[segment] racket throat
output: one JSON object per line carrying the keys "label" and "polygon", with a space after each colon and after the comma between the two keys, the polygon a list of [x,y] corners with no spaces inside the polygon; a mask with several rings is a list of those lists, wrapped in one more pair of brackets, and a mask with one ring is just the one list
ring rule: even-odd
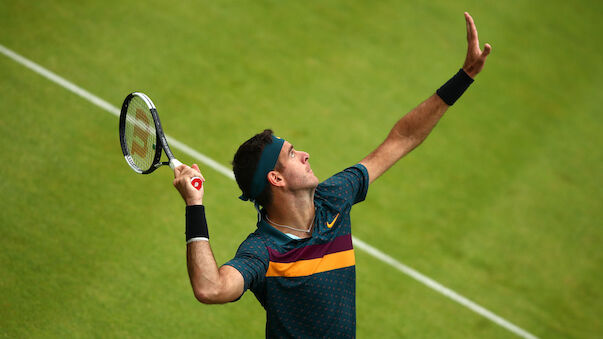
{"label": "racket throat", "polygon": [[163,161],[165,162],[161,162],[154,164],[156,165],[153,165],[155,169],[165,165],[170,165],[170,163],[168,162]]}
{"label": "racket throat", "polygon": [[155,169],[165,165],[170,166],[170,168],[174,169],[182,164],[179,160],[175,159],[171,159],[173,160],[167,161],[159,162],[154,165]]}

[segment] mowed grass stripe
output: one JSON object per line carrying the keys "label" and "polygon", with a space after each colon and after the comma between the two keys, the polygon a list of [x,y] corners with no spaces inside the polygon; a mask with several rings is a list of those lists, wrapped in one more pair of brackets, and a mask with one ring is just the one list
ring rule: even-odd
{"label": "mowed grass stripe", "polygon": [[[354,242],[359,249],[363,250],[375,258],[393,267],[397,270],[409,276],[430,288],[444,295],[497,324],[518,335],[525,338],[536,338],[535,336],[501,317],[438,283],[432,279],[407,266],[395,259],[354,237]],[[0,44],[0,52],[16,62],[41,75],[51,81],[74,93],[115,116],[119,116],[120,110],[111,104],[30,60],[16,53]],[[167,136],[170,144],[175,148],[179,149],[188,155],[199,160],[208,166],[234,180],[234,176],[229,169],[183,143],[171,137]]]}

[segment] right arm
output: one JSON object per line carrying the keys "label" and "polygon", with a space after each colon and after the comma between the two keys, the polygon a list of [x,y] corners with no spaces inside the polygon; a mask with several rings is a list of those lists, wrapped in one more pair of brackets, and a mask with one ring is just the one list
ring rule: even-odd
{"label": "right arm", "polygon": [[218,269],[210,246],[208,241],[197,241],[187,244],[187,264],[190,281],[195,297],[201,302],[207,304],[219,304],[234,301],[242,295],[244,290],[244,281],[243,277],[239,271],[231,266],[225,265]]}
{"label": "right arm", "polygon": [[[187,264],[188,272],[191,284],[195,297],[201,302],[207,304],[225,303],[235,300],[241,296],[244,291],[244,279],[240,272],[236,269],[230,266],[224,266],[218,268],[212,251],[210,246],[209,241],[200,240],[191,242],[187,246]],[[190,183],[191,178],[196,176],[203,178],[198,167],[195,163],[192,167],[184,165],[178,167],[174,169],[175,178],[173,184],[180,193],[187,206],[198,205],[202,205],[203,201],[204,188],[197,190]]]}

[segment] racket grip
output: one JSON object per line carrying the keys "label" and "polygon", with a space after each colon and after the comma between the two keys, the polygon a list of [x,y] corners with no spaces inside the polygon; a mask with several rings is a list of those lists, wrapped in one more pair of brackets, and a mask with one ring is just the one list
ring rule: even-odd
{"label": "racket grip", "polygon": [[191,180],[191,185],[198,190],[200,190],[203,186],[203,181],[201,178],[197,177],[192,177]]}
{"label": "racket grip", "polygon": [[169,166],[170,166],[172,170],[176,168],[177,167],[181,166],[182,164],[179,160],[175,159],[171,159],[169,162]]}

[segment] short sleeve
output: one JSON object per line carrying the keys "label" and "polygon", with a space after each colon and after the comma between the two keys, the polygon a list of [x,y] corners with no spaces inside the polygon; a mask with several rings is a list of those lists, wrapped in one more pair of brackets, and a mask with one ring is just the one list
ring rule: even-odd
{"label": "short sleeve", "polygon": [[251,288],[253,289],[264,281],[269,262],[269,255],[266,247],[263,241],[255,234],[250,234],[249,236],[239,247],[234,258],[224,264],[225,265],[232,266],[240,272],[244,279],[244,291]]}
{"label": "short sleeve", "polygon": [[363,201],[366,197],[369,184],[369,179],[368,172],[365,166],[361,164],[356,165],[348,168],[334,175],[319,185],[316,192],[323,198],[326,198],[339,206],[336,207],[341,208],[345,205],[350,206]]}

